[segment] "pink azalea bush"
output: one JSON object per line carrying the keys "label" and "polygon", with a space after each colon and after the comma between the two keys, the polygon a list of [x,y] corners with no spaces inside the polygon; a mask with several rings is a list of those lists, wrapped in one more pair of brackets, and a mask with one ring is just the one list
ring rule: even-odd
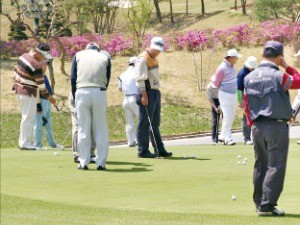
{"label": "pink azalea bush", "polygon": [[[190,51],[201,50],[208,48],[213,49],[220,45],[226,48],[239,47],[243,47],[260,46],[269,40],[276,40],[285,43],[293,43],[296,48],[300,48],[300,23],[290,23],[289,22],[276,21],[267,21],[257,25],[247,24],[247,23],[223,29],[211,30],[213,29],[201,30],[191,30],[186,32],[174,33],[167,35],[162,35],[165,41],[165,47],[166,51],[175,51],[186,50]],[[75,53],[85,48],[86,45],[90,42],[96,42],[113,56],[127,56],[135,54],[137,48],[133,37],[125,35],[118,33],[120,34],[108,35],[87,34],[68,37],[58,37],[63,46],[67,58],[73,57]],[[9,41],[8,42],[1,40],[0,43],[2,57],[16,57],[29,50],[36,45],[37,42],[33,39],[19,41],[21,42]],[[56,57],[61,56],[61,49],[56,41],[50,41],[51,53]],[[147,34],[143,38],[139,47],[143,48],[143,49],[150,45],[150,42],[153,37],[160,34]]]}

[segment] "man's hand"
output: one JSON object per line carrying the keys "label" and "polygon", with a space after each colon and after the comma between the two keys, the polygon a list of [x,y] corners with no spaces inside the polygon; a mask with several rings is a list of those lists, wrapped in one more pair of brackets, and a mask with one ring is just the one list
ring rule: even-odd
{"label": "man's hand", "polygon": [[148,97],[146,91],[144,91],[143,90],[142,95],[141,101],[142,105],[147,106],[148,104]]}
{"label": "man's hand", "polygon": [[47,99],[49,100],[51,104],[56,105],[56,100],[51,96]]}
{"label": "man's hand", "polygon": [[283,57],[282,56],[279,66],[283,67],[285,70],[288,66],[288,65]]}

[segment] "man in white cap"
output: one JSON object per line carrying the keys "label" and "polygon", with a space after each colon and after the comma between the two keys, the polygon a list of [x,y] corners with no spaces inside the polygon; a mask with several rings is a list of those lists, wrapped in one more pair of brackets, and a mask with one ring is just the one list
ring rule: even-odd
{"label": "man in white cap", "polygon": [[45,43],[39,43],[37,47],[33,49],[30,53],[26,53],[20,56],[15,67],[14,74],[14,82],[13,89],[17,95],[20,103],[22,118],[20,127],[19,146],[20,150],[34,150],[37,148],[32,144],[33,133],[35,122],[35,118],[37,110],[42,110],[37,107],[37,97],[40,93],[46,98],[54,105],[57,103],[47,90],[45,85],[42,67],[46,66],[52,58],[50,51],[50,47]]}
{"label": "man in white cap", "polygon": [[[299,110],[300,106],[300,90],[298,90],[298,94],[297,94],[296,98],[295,98],[292,106],[294,114],[299,113],[297,115],[293,115],[295,116],[293,117],[299,121],[300,121],[300,114]],[[297,63],[300,67],[300,49],[294,56],[297,60]],[[299,145],[300,145],[300,140],[296,143]]]}
{"label": "man in white cap", "polygon": [[258,64],[257,62],[257,58],[253,56],[249,56],[251,57],[248,57],[244,64],[244,66],[240,71],[237,76],[237,81],[238,89],[237,94],[239,105],[243,110],[242,127],[243,132],[244,140],[245,145],[253,145],[253,143],[251,139],[251,127],[247,125],[247,118],[244,111],[243,101],[244,83],[244,78],[252,71],[257,68]]}
{"label": "man in white cap", "polygon": [[[158,62],[157,57],[164,49],[164,40],[160,37],[154,37],[151,41],[151,46],[139,56],[135,63],[136,80],[138,88],[140,93],[140,97],[137,101],[139,105],[139,112],[140,116],[137,130],[138,152],[138,157],[143,158],[154,158],[159,156],[164,157],[168,157],[172,156],[172,152],[167,152],[162,141],[162,139],[159,128],[160,124],[161,102],[160,83],[159,70],[159,66]],[[154,145],[156,154],[152,154],[149,150],[149,134],[151,137],[152,143],[156,143],[157,146]],[[149,116],[153,130],[154,136],[150,132],[150,124],[148,119],[148,115]]]}
{"label": "man in white cap", "polygon": [[238,59],[242,57],[236,49],[231,49],[227,51],[226,56],[223,62],[219,66],[216,71],[215,75],[215,79],[213,83],[219,90],[219,98],[221,109],[223,113],[223,118],[221,131],[219,139],[220,143],[223,141],[225,145],[235,145],[235,142],[233,142],[231,129],[235,118],[238,103],[236,95],[237,91],[237,81],[236,74],[234,66],[237,63]]}
{"label": "man in white cap", "polygon": [[78,120],[78,148],[80,165],[78,165],[78,169],[87,170],[91,159],[91,146],[92,148],[91,134],[93,133],[97,151],[97,156],[95,160],[97,166],[97,170],[106,170],[105,166],[108,154],[108,130],[106,114],[107,104],[107,96],[106,91],[108,87],[111,73],[111,67],[110,60],[104,54],[100,53],[100,47],[95,43],[89,43],[84,51],[77,52],[73,59],[71,73],[71,78],[72,94],[75,101],[76,109]]}
{"label": "man in white cap", "polygon": [[126,118],[126,134],[128,142],[129,147],[135,147],[137,143],[136,137],[135,118],[136,120],[139,116],[139,108],[136,101],[136,96],[140,93],[136,84],[135,67],[135,62],[137,58],[138,57],[131,57],[129,60],[129,66],[125,72],[120,75],[119,80],[118,88],[121,93],[122,91],[124,96],[123,103],[123,107],[125,112]]}

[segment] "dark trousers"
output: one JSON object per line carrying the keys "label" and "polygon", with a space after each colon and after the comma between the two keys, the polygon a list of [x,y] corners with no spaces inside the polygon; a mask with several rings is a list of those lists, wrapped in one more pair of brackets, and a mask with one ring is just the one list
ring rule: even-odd
{"label": "dark trousers", "polygon": [[[211,122],[212,136],[212,140],[214,141],[217,135],[218,130],[217,125],[217,120],[220,119],[220,114],[216,112],[217,111],[213,108],[215,107],[211,107],[211,114],[212,118]],[[214,102],[217,107],[219,107],[220,103],[219,104],[219,99],[213,99]]]}
{"label": "dark trousers", "polygon": [[244,139],[244,141],[251,141],[251,127],[247,125],[247,119],[245,114],[244,113],[242,120],[242,127]]}
{"label": "dark trousers", "polygon": [[278,122],[273,120],[267,121],[255,121],[252,128],[253,134],[255,154],[254,183],[254,193],[253,198],[257,208],[262,211],[270,211],[275,207],[283,189],[286,170],[289,142],[289,128],[287,124],[282,122]]}
{"label": "dark trousers", "polygon": [[[148,106],[147,106],[152,124],[153,129],[155,138],[157,145],[158,151],[161,152],[165,151],[164,145],[162,141],[160,130],[159,125],[160,127],[161,101],[161,94],[159,90],[154,90],[150,89],[152,90],[147,90],[148,100]],[[151,136],[152,142],[153,144],[153,137],[151,132],[150,131],[150,127],[146,111],[145,106],[139,103],[139,120],[137,130],[137,132],[138,150],[140,154],[142,154],[148,151],[149,151],[149,136]]]}

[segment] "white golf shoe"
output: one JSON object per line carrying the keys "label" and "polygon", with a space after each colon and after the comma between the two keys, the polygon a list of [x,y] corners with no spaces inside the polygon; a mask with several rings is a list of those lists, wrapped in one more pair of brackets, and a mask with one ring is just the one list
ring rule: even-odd
{"label": "white golf shoe", "polygon": [[296,142],[298,143],[296,144],[300,145],[300,140]]}
{"label": "white golf shoe", "polygon": [[253,142],[251,140],[247,140],[246,142],[245,140],[245,145],[253,145]]}

